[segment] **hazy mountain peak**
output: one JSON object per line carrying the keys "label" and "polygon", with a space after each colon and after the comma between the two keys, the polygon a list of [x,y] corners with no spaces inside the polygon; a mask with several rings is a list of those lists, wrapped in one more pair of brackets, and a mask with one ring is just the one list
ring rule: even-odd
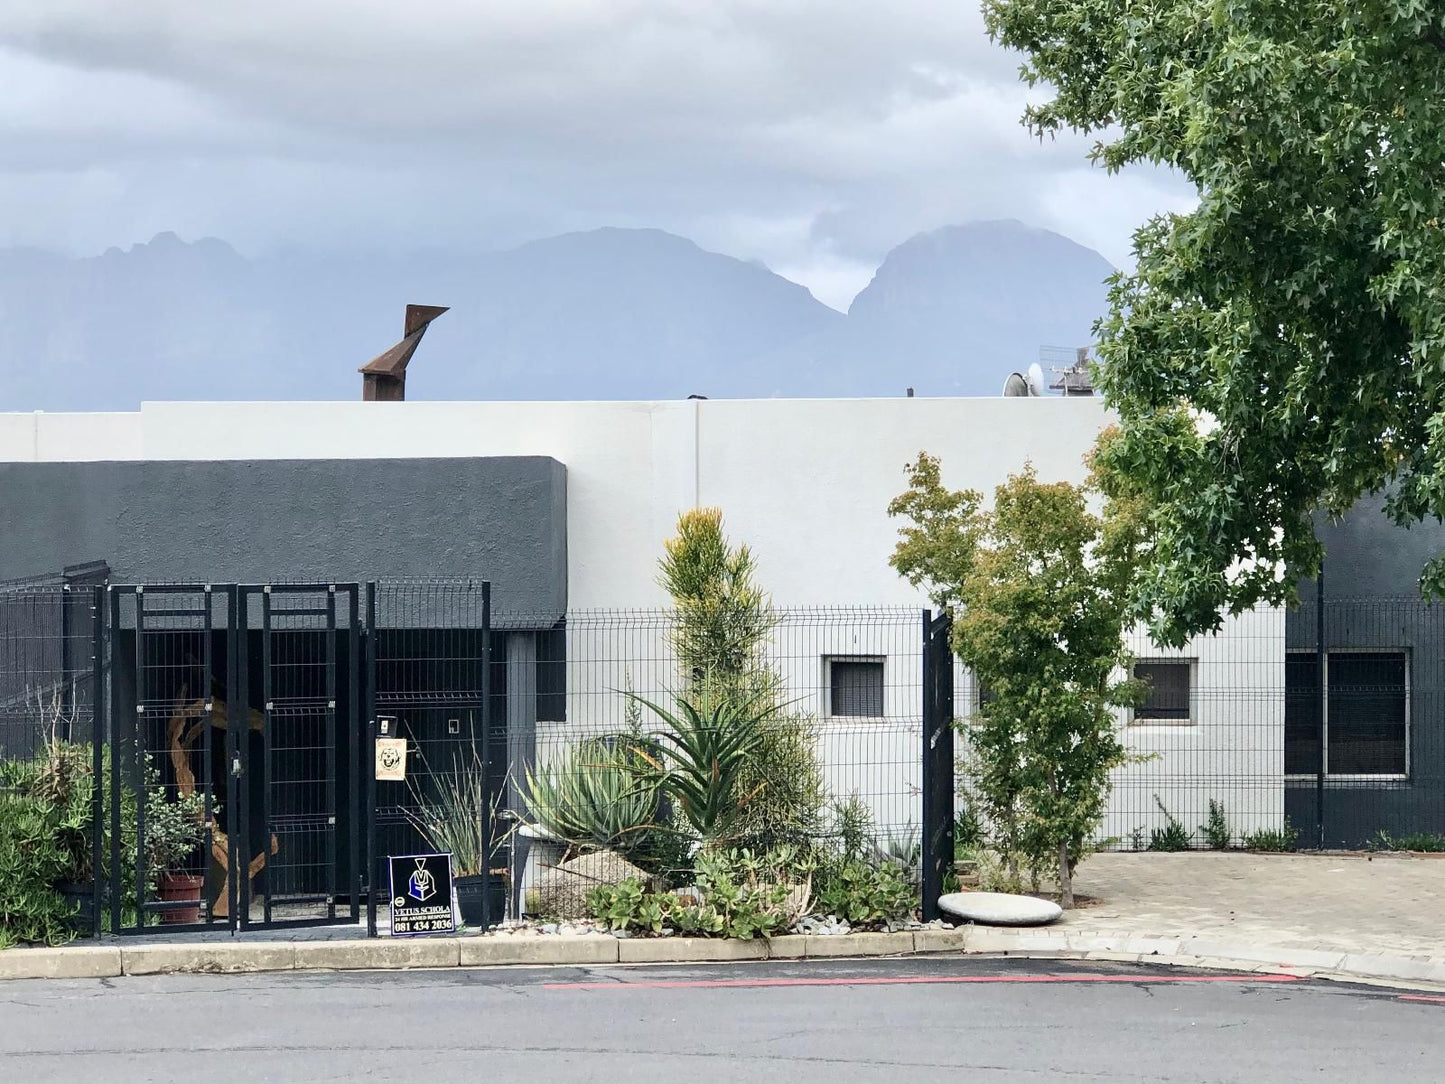
{"label": "hazy mountain peak", "polygon": [[216,237],[187,242],[168,230],[143,243],[84,260],[0,250],[0,409],[133,409],[141,399],[353,398],[360,393],[354,368],[396,340],[405,303],[449,304],[409,371],[408,392],[415,398],[680,398],[694,392],[716,397],[896,395],[911,384],[922,394],[997,394],[1006,374],[1036,359],[1040,345],[1085,345],[1104,306],[1103,278],[1113,269],[1098,254],[1055,233],[1006,220],[945,227],[910,238],[891,251],[845,317],[757,262],[712,252],[665,230],[607,227],[541,239],[509,251],[482,255],[436,252],[390,255],[279,253],[251,261]]}

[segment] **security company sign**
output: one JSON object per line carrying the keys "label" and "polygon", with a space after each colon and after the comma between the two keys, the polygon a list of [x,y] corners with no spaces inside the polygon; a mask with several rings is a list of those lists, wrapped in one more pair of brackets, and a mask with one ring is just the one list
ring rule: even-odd
{"label": "security company sign", "polygon": [[406,738],[388,738],[384,737],[376,739],[376,763],[375,776],[378,781],[404,781],[406,777]]}
{"label": "security company sign", "polygon": [[404,936],[455,932],[455,921],[452,906],[452,878],[450,853],[390,857],[391,901],[391,935]]}

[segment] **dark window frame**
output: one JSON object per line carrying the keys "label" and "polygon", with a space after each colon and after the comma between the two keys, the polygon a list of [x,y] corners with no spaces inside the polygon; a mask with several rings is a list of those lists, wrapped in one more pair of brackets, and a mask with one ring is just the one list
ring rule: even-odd
{"label": "dark window frame", "polygon": [[1129,718],[1130,725],[1151,726],[1193,726],[1198,724],[1197,713],[1198,659],[1191,657],[1153,658],[1137,658],[1131,666],[1130,675],[1134,680],[1140,680],[1140,667],[1178,668],[1184,671],[1186,678],[1184,705],[1180,707],[1156,707],[1146,703],[1131,710]]}
{"label": "dark window frame", "polygon": [[[824,655],[827,699],[827,717],[836,719],[863,720],[880,720],[886,718],[887,704],[887,657],[879,655]],[[840,711],[837,674],[840,667],[851,667],[866,668],[870,671],[876,670],[877,680],[877,689],[862,689],[862,694],[872,701],[876,693],[877,714],[870,711]],[[870,703],[864,707],[874,706]]]}
{"label": "dark window frame", "polygon": [[[1346,782],[1408,781],[1412,776],[1413,691],[1412,672],[1412,652],[1410,648],[1399,646],[1342,646],[1329,649],[1325,661],[1324,685],[1327,693],[1321,698],[1319,681],[1313,687],[1316,705],[1311,711],[1317,727],[1320,707],[1325,709],[1325,741],[1322,755],[1326,780]],[[1402,767],[1400,771],[1333,771],[1329,764],[1330,726],[1328,708],[1333,699],[1330,672],[1330,661],[1342,657],[1362,655],[1391,656],[1400,659],[1402,674],[1401,700],[1402,724]],[[1317,778],[1317,769],[1305,771],[1288,769],[1288,754],[1286,749],[1286,779],[1305,780]],[[1286,650],[1286,665],[1291,655],[1300,661],[1317,659],[1315,649],[1301,648]],[[1286,683],[1286,701],[1288,705],[1289,689]]]}

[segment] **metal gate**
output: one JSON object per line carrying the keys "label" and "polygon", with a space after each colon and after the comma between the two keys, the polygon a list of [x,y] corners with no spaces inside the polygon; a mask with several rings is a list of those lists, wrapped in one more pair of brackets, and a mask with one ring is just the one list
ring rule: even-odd
{"label": "metal gate", "polygon": [[361,643],[360,588],[354,584],[116,586],[110,592],[112,749],[108,794],[111,853],[111,926],[129,933],[195,927],[249,928],[359,921],[361,884],[360,706]]}
{"label": "metal gate", "polygon": [[[494,697],[506,698],[493,673],[490,583],[475,581],[376,582],[367,585],[366,650],[368,749],[377,737],[403,738],[407,748],[405,781],[378,781],[368,762],[366,774],[368,823],[366,868],[377,890],[368,892],[368,932],[375,937],[388,896],[387,856],[451,850],[461,916],[467,921],[468,900],[475,900],[474,919],[484,926],[504,916],[506,871],[495,824],[506,783],[506,751],[505,708],[491,704]],[[462,818],[476,825],[477,835],[447,845],[424,825],[438,821],[455,823]]]}

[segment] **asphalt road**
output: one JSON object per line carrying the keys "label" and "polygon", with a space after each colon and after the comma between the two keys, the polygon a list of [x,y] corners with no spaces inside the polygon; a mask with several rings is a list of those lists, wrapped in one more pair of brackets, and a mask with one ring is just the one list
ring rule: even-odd
{"label": "asphalt road", "polygon": [[912,1080],[965,1070],[969,1081],[1031,1081],[1053,1078],[1171,1081],[1420,1081],[1445,1078],[1445,999],[1403,1000],[1398,992],[1300,981],[1274,982],[1163,970],[1007,960],[933,958],[860,962],[363,973],[308,973],[0,983],[0,1081],[196,1082],[323,1081],[382,1079],[418,1084],[459,1081],[799,1081]]}

